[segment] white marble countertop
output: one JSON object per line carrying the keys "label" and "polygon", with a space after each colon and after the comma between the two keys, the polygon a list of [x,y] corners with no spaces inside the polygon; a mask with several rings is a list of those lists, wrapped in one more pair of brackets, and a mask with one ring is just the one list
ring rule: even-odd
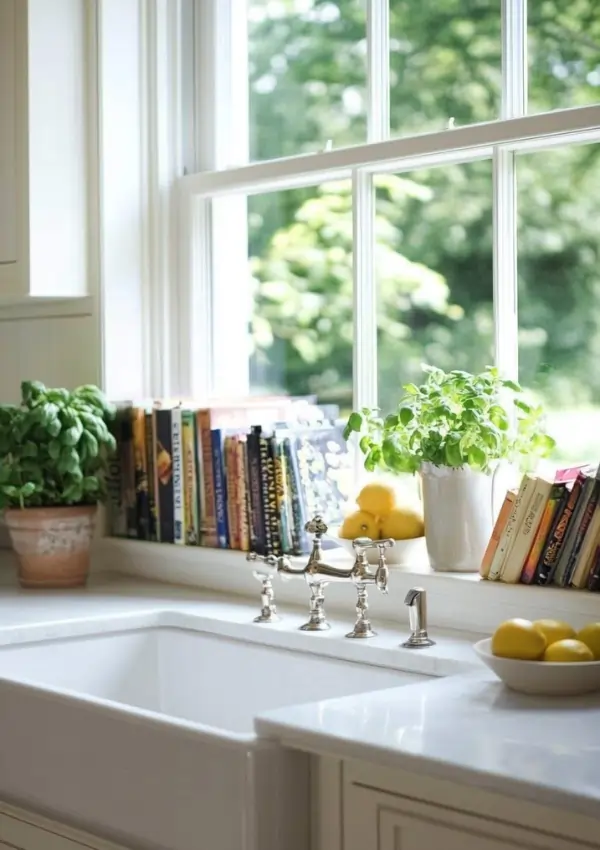
{"label": "white marble countertop", "polygon": [[600,694],[565,698],[545,698],[521,695],[508,690],[487,670],[393,689],[298,706],[262,715],[255,723],[258,734],[275,737],[287,745],[300,750],[407,769],[485,788],[511,796],[551,805],[597,817],[600,800]]}

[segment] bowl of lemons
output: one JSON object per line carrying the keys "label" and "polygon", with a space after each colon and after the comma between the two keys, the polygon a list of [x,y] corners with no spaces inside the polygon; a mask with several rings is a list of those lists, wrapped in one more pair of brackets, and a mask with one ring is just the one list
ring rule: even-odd
{"label": "bowl of lemons", "polygon": [[[395,546],[386,551],[386,561],[391,566],[416,568],[427,564],[427,557],[425,545],[423,515],[419,508],[406,500],[400,499],[395,489],[386,483],[372,482],[362,488],[356,499],[356,508],[347,514],[340,528],[331,530],[329,536],[350,553],[354,554],[352,543],[355,538],[366,537],[376,540],[390,538],[395,540]],[[373,564],[377,563],[378,553],[375,549],[367,551],[367,559]]]}
{"label": "bowl of lemons", "polygon": [[474,649],[483,662],[498,676],[507,687],[523,693],[552,696],[584,694],[600,690],[600,622],[590,623],[577,632],[566,622],[548,619],[532,621],[516,618],[504,622],[497,628],[492,637],[475,643]]}

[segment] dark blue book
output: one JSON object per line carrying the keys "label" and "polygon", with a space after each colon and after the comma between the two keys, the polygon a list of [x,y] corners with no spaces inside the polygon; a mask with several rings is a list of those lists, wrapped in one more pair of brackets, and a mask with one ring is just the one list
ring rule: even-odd
{"label": "dark blue book", "polygon": [[230,543],[228,523],[227,500],[227,484],[224,465],[223,447],[224,435],[221,429],[213,429],[211,433],[212,454],[215,497],[215,502],[218,548],[228,548]]}

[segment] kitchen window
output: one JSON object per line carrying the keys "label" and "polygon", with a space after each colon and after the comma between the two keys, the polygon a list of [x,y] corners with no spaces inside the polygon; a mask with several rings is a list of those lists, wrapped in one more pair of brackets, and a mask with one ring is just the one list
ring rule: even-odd
{"label": "kitchen window", "polygon": [[343,412],[365,405],[394,406],[403,383],[419,378],[420,363],[478,371],[493,360],[508,377],[517,377],[547,405],[561,460],[575,459],[594,449],[587,436],[600,422],[600,382],[596,379],[600,342],[600,30],[600,12],[594,0],[527,2],[520,0],[185,0],[186,38],[184,80],[186,175],[179,181],[181,278],[177,296],[178,388],[199,397],[269,392],[314,393],[321,402],[338,404]]}

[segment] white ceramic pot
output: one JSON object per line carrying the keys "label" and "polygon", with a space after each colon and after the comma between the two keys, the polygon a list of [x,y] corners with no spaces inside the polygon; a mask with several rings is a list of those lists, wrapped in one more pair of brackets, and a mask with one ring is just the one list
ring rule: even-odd
{"label": "white ceramic pot", "polygon": [[422,492],[427,550],[431,567],[437,571],[477,572],[480,564],[492,531],[493,519],[493,475],[475,471],[468,467],[453,468],[424,463],[421,469]]}

